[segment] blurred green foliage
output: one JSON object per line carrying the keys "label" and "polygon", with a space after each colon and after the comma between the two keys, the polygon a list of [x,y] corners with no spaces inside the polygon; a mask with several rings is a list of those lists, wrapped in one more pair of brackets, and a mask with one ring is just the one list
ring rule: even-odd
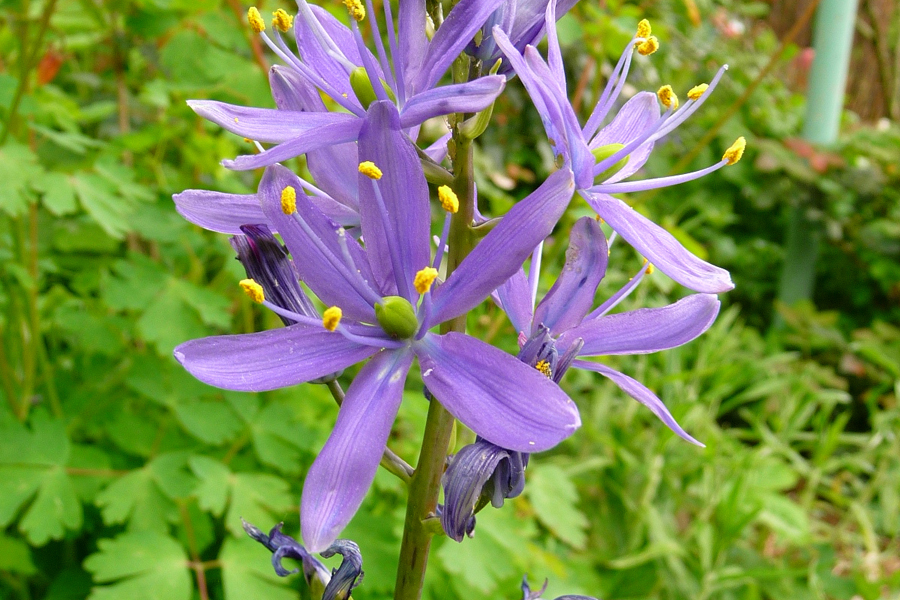
{"label": "blurred green foliage", "polygon": [[[217,161],[247,151],[245,142],[197,118],[183,102],[194,97],[271,107],[266,78],[236,2],[164,0],[3,0],[0,34],[0,182],[0,383],[0,597],[80,600],[304,597],[302,578],[279,579],[272,571],[267,552],[242,534],[240,516],[266,529],[283,519],[294,534],[303,475],[329,433],[337,412],[327,389],[312,385],[262,394],[227,393],[195,382],[170,358],[173,346],[192,337],[280,326],[277,319],[251,306],[233,284],[243,275],[224,237],[198,230],[176,215],[170,196],[188,187],[244,192],[255,190],[255,174],[227,172]],[[500,510],[480,512],[475,538],[458,545],[442,537],[435,543],[427,589],[430,598],[516,598],[525,572],[534,587],[549,578],[549,596],[578,592],[606,598],[720,599],[895,598],[900,591],[900,225],[900,130],[895,122],[871,128],[849,121],[840,145],[825,152],[796,143],[803,113],[802,96],[785,85],[785,67],[766,78],[688,168],[707,166],[740,134],[752,148],[740,164],[691,184],[627,199],[693,248],[731,270],[738,289],[722,298],[729,306],[709,333],[684,348],[658,355],[614,358],[611,363],[656,390],[685,428],[708,445],[704,451],[684,444],[610,382],[573,370],[564,383],[581,408],[584,427],[557,450],[532,458],[525,495]],[[732,70],[701,112],[658,147],[646,171],[664,176],[738,98],[777,50],[778,40],[763,22],[769,3],[731,0],[586,1],[560,23],[572,92],[586,113],[639,18],[650,16],[664,48],[651,58],[637,57],[629,85],[652,90],[665,82],[682,91],[710,77],[726,59]],[[518,83],[511,84],[478,151],[486,211],[498,214],[542,179],[554,164],[539,121]],[[381,471],[362,509],[345,534],[362,546],[367,577],[356,598],[387,597],[393,586],[405,494],[403,484]],[[781,332],[770,331],[786,214],[797,204],[826,232],[814,306],[778,307],[787,325]],[[413,380],[389,444],[414,463],[427,407]],[[514,331],[496,307],[485,306],[470,317],[470,329],[513,352]],[[665,276],[655,275],[628,300],[626,308],[666,304],[681,293]],[[603,294],[619,288],[641,261],[618,241]],[[548,273],[562,262],[566,235],[546,243]],[[575,203],[567,220],[588,212]]]}

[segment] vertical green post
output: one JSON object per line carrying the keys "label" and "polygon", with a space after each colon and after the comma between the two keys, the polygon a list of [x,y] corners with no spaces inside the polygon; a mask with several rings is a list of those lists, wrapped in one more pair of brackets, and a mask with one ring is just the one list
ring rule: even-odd
{"label": "vertical green post", "polygon": [[[801,137],[815,144],[824,145],[832,144],[837,138],[843,104],[855,25],[858,0],[822,0],[817,11],[813,37],[814,57],[810,74],[805,123]],[[786,233],[785,261],[780,279],[778,299],[789,306],[799,301],[811,299],[814,285],[815,267],[821,233],[817,225],[806,218],[803,207],[793,207]]]}

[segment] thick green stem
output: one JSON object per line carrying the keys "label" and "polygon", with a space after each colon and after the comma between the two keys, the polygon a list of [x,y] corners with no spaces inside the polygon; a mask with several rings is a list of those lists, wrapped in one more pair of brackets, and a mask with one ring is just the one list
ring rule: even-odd
{"label": "thick green stem", "polygon": [[[434,521],[441,479],[444,469],[454,422],[453,416],[434,398],[430,403],[419,461],[411,481],[394,598],[398,600],[418,600],[421,596],[432,538],[435,532]],[[452,218],[448,244],[447,277],[459,265],[472,248],[473,242],[470,226],[474,218],[475,199],[474,190],[472,142],[455,133],[453,142],[455,150],[453,188],[460,201],[459,211]],[[464,332],[466,327],[466,314],[441,324],[441,333],[453,331]]]}

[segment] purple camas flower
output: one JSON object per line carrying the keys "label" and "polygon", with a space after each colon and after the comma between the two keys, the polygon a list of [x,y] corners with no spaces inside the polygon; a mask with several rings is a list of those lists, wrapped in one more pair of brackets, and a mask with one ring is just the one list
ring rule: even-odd
{"label": "purple camas flower", "polygon": [[452,414],[479,435],[497,445],[519,451],[539,451],[553,446],[580,426],[577,409],[565,393],[550,379],[505,352],[461,333],[433,334],[430,327],[469,311],[517,271],[533,248],[552,231],[574,191],[570,170],[564,168],[550,177],[539,189],[513,207],[444,282],[433,289],[441,254],[429,260],[430,210],[427,186],[414,148],[403,132],[399,112],[391,101],[375,101],[370,107],[359,137],[359,192],[368,199],[360,204],[360,219],[365,248],[327,217],[304,194],[296,194],[299,178],[280,165],[267,168],[257,193],[267,223],[280,234],[292,256],[298,275],[328,308],[322,320],[270,303],[259,284],[245,283],[255,299],[295,323],[282,329],[243,335],[220,336],[190,341],[176,348],[175,355],[190,373],[206,383],[229,389],[253,391],[272,389],[314,380],[369,358],[347,391],[332,433],[305,479],[301,507],[302,536],[311,551],[326,549],[355,513],[373,479],[400,402],[405,379],[415,355],[419,360],[425,385]]}
{"label": "purple camas flower", "polygon": [[[383,3],[389,43],[385,49],[370,0],[366,4],[377,54],[373,54],[365,47],[357,22],[366,18],[366,8],[357,0],[345,1],[352,17],[351,28],[347,28],[324,9],[298,0],[299,13],[293,21],[297,52],[290,49],[282,36],[291,26],[291,18],[283,11],[277,12],[271,38],[258,11],[251,9],[247,16],[251,26],[285,65],[274,69],[270,78],[278,109],[242,107],[214,101],[196,100],[188,102],[198,114],[241,136],[274,146],[255,155],[240,156],[222,163],[230,169],[245,170],[268,166],[316,150],[356,141],[364,122],[367,108],[374,101],[389,101],[397,106],[402,129],[415,140],[419,125],[429,118],[454,113],[475,113],[491,105],[505,85],[505,78],[499,75],[482,77],[466,83],[436,87],[452,62],[502,0],[462,0],[456,4],[430,40],[426,37],[425,2],[401,2],[396,27],[389,2]],[[329,112],[315,90],[320,90],[347,112]]]}
{"label": "purple camas flower", "polygon": [[[744,148],[743,137],[728,150],[721,161],[703,170],[676,176],[638,181],[625,181],[645,164],[656,141],[672,131],[698,109],[710,95],[727,67],[722,67],[710,83],[697,86],[688,93],[688,100],[681,106],[670,86],[664,86],[656,95],[646,92],[637,94],[626,103],[605,127],[599,128],[607,118],[622,91],[634,52],[649,54],[656,50],[658,43],[650,33],[649,22],[642,21],[635,36],[627,45],[591,115],[583,127],[567,97],[565,74],[556,29],[555,6],[550,2],[546,14],[549,47],[548,60],[544,60],[534,46],[527,45],[521,53],[500,27],[494,27],[494,38],[525,86],[540,115],[551,144],[557,156],[572,169],[577,190],[607,223],[652,263],[675,281],[693,290],[708,293],[724,292],[734,288],[728,272],[696,257],[687,250],[668,232],[609,194],[649,190],[693,180],[739,160]],[[658,101],[667,109],[661,116]]]}
{"label": "purple camas flower", "polygon": [[[631,377],[599,363],[576,358],[581,357],[651,353],[680,346],[696,338],[712,325],[720,308],[720,301],[713,294],[693,294],[663,308],[646,308],[615,314],[607,314],[632,291],[651,268],[649,263],[621,289],[598,307],[592,310],[597,287],[605,275],[608,261],[608,246],[600,226],[595,220],[586,217],[578,220],[572,229],[565,264],[559,277],[541,301],[534,307],[537,273],[533,271],[531,281],[521,270],[498,290],[498,298],[520,336],[524,351],[531,343],[542,350],[548,375],[559,379],[569,366],[597,372],[610,379],[626,393],[648,408],[674,432],[691,443],[703,446],[681,428],[661,400],[648,388]],[[555,356],[561,356],[554,367]]]}

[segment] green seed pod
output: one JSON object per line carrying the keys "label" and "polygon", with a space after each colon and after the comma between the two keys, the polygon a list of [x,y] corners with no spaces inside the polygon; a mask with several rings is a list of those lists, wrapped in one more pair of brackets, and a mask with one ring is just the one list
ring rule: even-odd
{"label": "green seed pod", "polygon": [[[350,74],[350,83],[353,90],[362,106],[367,109],[371,103],[377,100],[377,97],[370,79],[364,67],[360,66],[353,70]],[[384,80],[380,80],[390,101],[397,102],[393,92]]]}
{"label": "green seed pod", "polygon": [[406,339],[413,337],[418,329],[419,325],[413,306],[404,298],[397,296],[390,296],[383,298],[383,303],[375,305],[376,319],[386,333],[395,338]]}

